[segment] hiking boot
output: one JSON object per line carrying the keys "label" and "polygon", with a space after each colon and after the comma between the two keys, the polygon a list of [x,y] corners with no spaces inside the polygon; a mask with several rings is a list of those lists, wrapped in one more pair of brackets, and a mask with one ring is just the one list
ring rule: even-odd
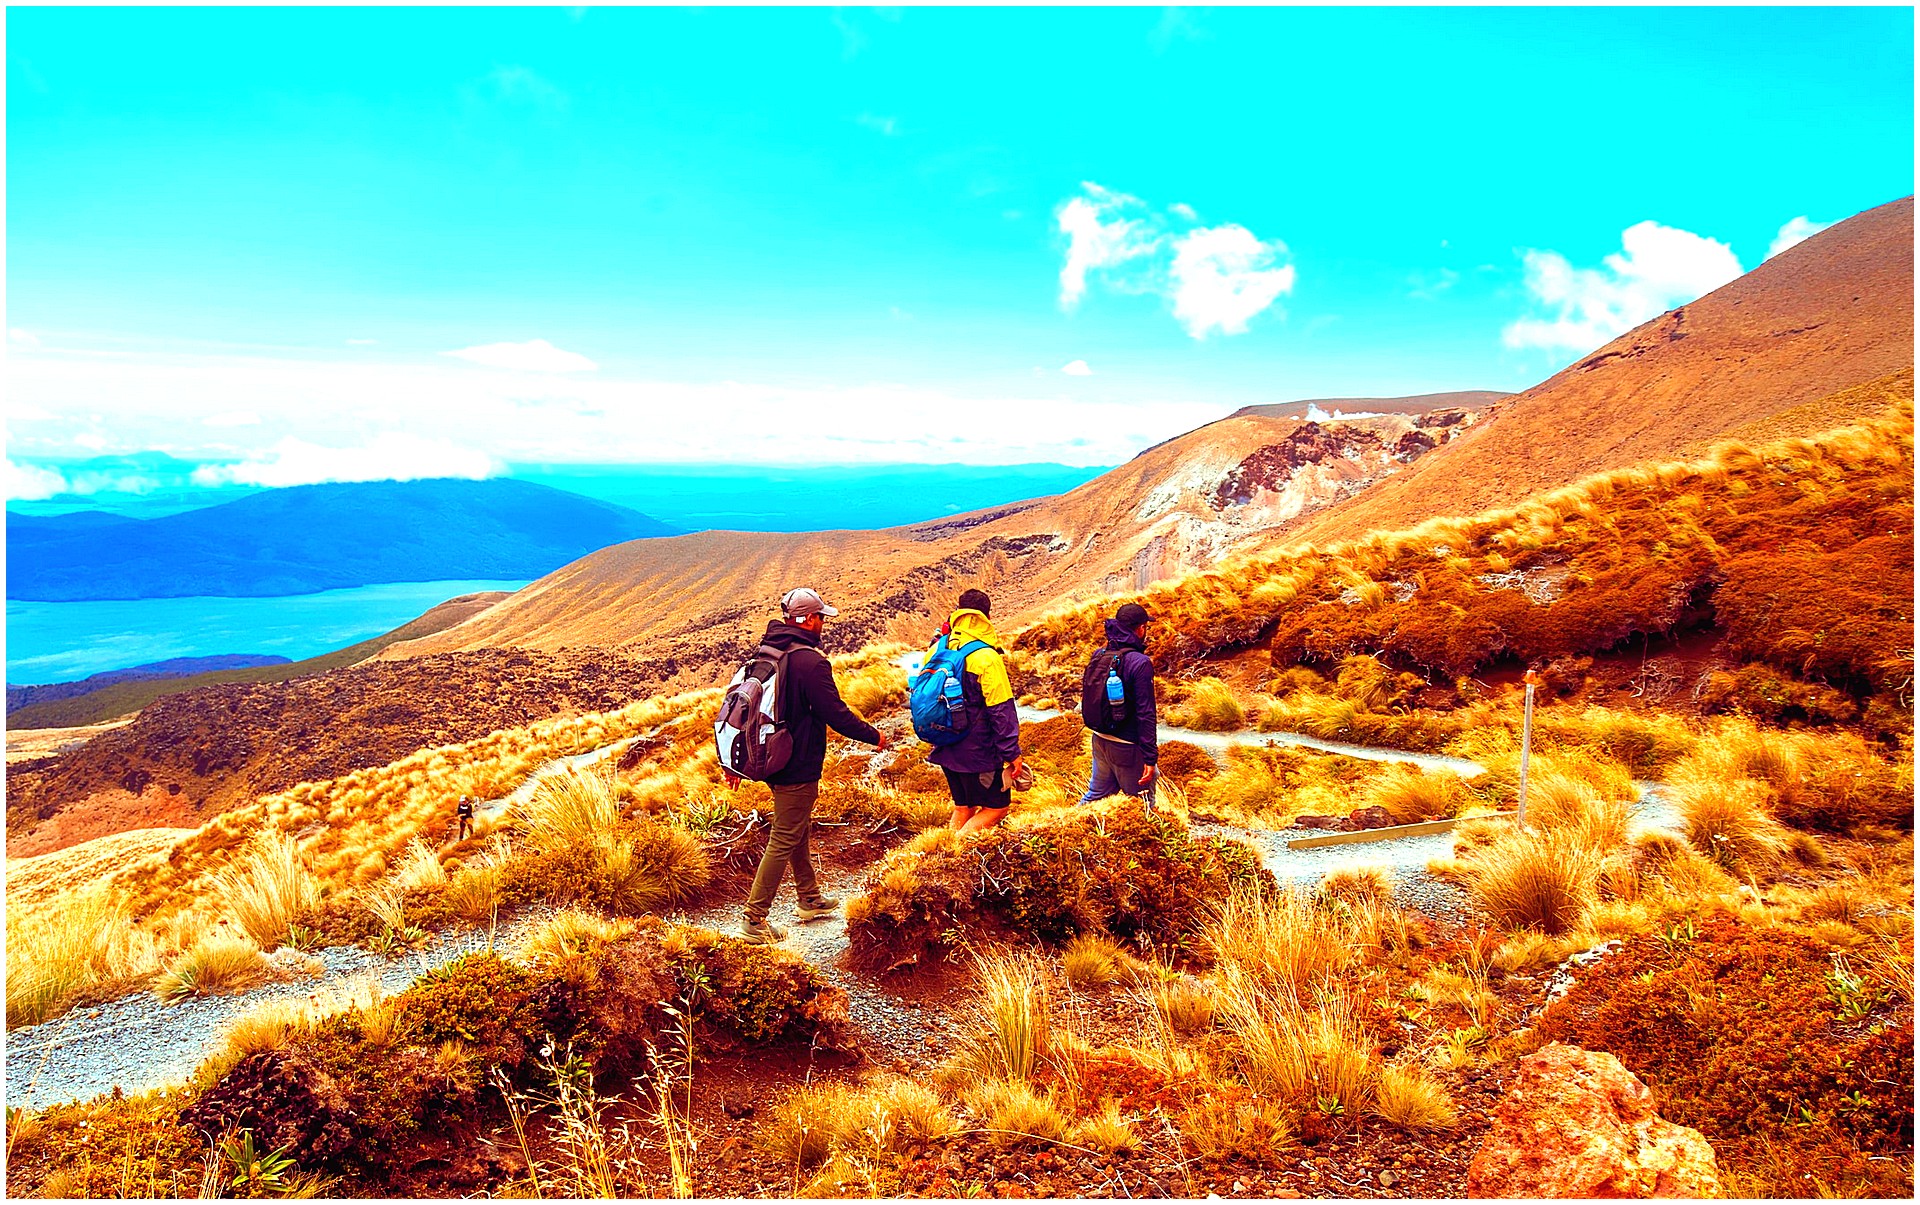
{"label": "hiking boot", "polygon": [[809,923],[813,921],[840,916],[841,901],[823,896],[813,902],[799,904],[797,910],[797,919],[802,923]]}
{"label": "hiking boot", "polygon": [[772,925],[767,920],[755,921],[750,919],[743,922],[741,933],[742,938],[750,943],[771,945],[783,941],[787,934],[785,929]]}

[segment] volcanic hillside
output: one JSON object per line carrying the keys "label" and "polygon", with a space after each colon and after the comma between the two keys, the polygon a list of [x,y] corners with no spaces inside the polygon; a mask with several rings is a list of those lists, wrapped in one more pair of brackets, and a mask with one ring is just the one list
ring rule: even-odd
{"label": "volcanic hillside", "polygon": [[[1066,494],[890,530],[776,534],[717,531],[610,546],[546,576],[485,613],[429,638],[394,645],[381,655],[390,659],[452,650],[507,646],[552,649],[583,645],[609,647],[687,670],[687,684],[705,684],[715,663],[742,655],[784,589],[803,582],[819,588],[842,612],[829,631],[829,646],[849,651],[881,636],[922,641],[927,617],[967,585],[983,585],[996,595],[996,619],[1014,619],[1065,597],[1133,589],[1209,565],[1314,511],[1400,471],[1472,426],[1484,409],[1445,405],[1404,414],[1404,399],[1341,399],[1341,407],[1382,413],[1330,423],[1246,411],[1153,447],[1126,464]],[[1497,395],[1431,395],[1423,404]]]}
{"label": "volcanic hillside", "polygon": [[1600,471],[1664,457],[1699,455],[1717,437],[1811,435],[1878,408],[1871,403],[1851,412],[1806,408],[1789,427],[1761,432],[1743,429],[1913,366],[1914,201],[1911,197],[1871,209],[1814,236],[1712,293],[1634,329],[1532,389],[1497,404],[1490,418],[1462,439],[1381,488],[1326,509],[1286,533],[1288,540],[1324,541],[1409,526],[1435,515],[1472,513]]}
{"label": "volcanic hillside", "polygon": [[1522,395],[1433,395],[1418,399],[1325,399],[1321,410],[1390,412],[1384,417],[1307,423],[1304,403],[1253,408],[1169,441],[1071,493],[915,526],[884,531],[767,535],[715,532],[610,547],[566,566],[461,626],[386,650],[388,659],[473,647],[602,645],[665,661],[701,684],[721,662],[741,655],[783,588],[803,581],[822,589],[844,614],[828,632],[831,646],[849,651],[878,636],[923,641],[927,617],[967,584],[990,589],[1003,627],[1057,602],[1130,590],[1214,565],[1235,552],[1407,527],[1435,515],[1471,514],[1590,474],[1659,458],[1698,455],[1717,437],[1807,435],[1884,409],[1913,367],[1912,200],[1869,210],[1789,250],[1707,297],[1644,325]]}

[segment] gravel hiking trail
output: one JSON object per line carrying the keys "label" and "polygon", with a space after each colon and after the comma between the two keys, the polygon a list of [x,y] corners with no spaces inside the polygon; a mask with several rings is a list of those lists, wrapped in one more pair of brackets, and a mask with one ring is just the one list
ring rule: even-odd
{"label": "gravel hiking trail", "polygon": [[[132,1094],[183,1081],[216,1048],[232,1019],[264,1000],[334,991],[357,977],[374,976],[388,995],[402,990],[422,973],[487,947],[513,951],[553,910],[532,909],[491,935],[485,930],[441,934],[426,949],[390,960],[350,945],[318,951],[324,969],[320,976],[272,983],[240,995],[193,998],[169,1006],[145,991],[8,1033],[5,1044],[6,1104],[38,1107],[89,1098],[117,1087]],[[790,885],[775,905],[771,919],[789,931],[781,947],[804,958],[848,994],[851,1016],[873,1059],[883,1065],[906,1058],[920,1046],[948,1046],[961,1028],[952,1010],[933,1006],[906,975],[882,981],[849,968],[845,915],[797,924]],[[1301,850],[1287,849],[1290,839],[1325,834],[1313,829],[1261,830],[1202,820],[1195,831],[1245,841],[1260,852],[1264,865],[1283,882],[1308,887],[1333,870],[1380,865],[1394,872],[1397,903],[1457,921],[1468,915],[1465,893],[1427,873],[1426,862],[1450,855],[1452,838],[1447,832]],[[1289,745],[1370,760],[1406,763],[1475,777],[1483,768],[1465,759],[1330,742],[1291,733],[1211,733],[1161,725],[1161,740],[1187,740],[1222,760],[1233,746]],[[480,803],[476,814],[497,825],[545,780],[617,756],[645,733],[547,762],[505,797]],[[671,918],[737,935],[744,916],[744,899],[731,899],[676,913]],[[1672,826],[1679,817],[1655,783],[1637,783],[1636,826]],[[823,891],[844,902],[857,894],[867,869],[821,866]],[[1022,707],[1021,719],[1038,723],[1063,713]]]}

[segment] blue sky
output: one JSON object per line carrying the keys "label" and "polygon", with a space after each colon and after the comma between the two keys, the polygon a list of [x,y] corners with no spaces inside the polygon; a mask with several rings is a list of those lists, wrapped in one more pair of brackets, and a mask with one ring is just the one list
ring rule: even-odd
{"label": "blue sky", "polygon": [[[490,473],[508,461],[1105,462],[1250,402],[1531,385],[1608,336],[1759,264],[1777,241],[1913,191],[1913,14],[1907,9],[1346,10],[10,10],[7,16],[8,463],[152,450],[239,462],[207,477],[264,484],[413,472]],[[10,497],[50,488],[51,478],[10,467]]]}

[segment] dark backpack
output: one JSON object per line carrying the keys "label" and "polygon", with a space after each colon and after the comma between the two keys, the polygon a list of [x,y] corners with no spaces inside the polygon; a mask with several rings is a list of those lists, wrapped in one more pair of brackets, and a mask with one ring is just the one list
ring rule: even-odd
{"label": "dark backpack", "polygon": [[742,778],[761,781],[785,768],[792,754],[792,737],[785,720],[783,701],[785,670],[789,651],[762,644],[730,681],[714,726],[719,765]]}
{"label": "dark backpack", "polygon": [[[1104,649],[1094,655],[1083,676],[1081,714],[1084,725],[1092,731],[1118,737],[1133,719],[1133,699],[1125,676],[1122,658],[1126,650]],[[1112,699],[1108,681],[1111,674],[1119,680],[1121,699]]]}

